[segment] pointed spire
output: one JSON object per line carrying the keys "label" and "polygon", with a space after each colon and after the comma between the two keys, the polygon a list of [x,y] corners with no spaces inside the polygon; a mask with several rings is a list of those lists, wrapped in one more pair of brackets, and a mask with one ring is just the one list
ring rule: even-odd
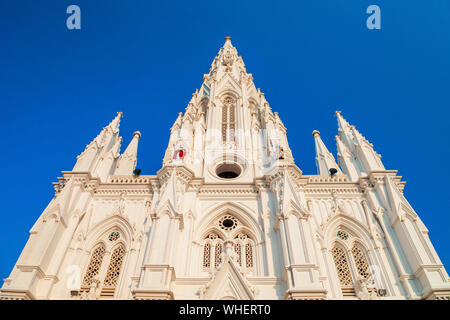
{"label": "pointed spire", "polygon": [[350,126],[346,119],[341,115],[341,111],[336,111],[335,114],[336,118],[337,116],[338,125],[338,129],[341,130],[345,131],[349,129],[350,127]]}
{"label": "pointed spire", "polygon": [[353,158],[352,155],[347,147],[342,141],[339,135],[335,137],[337,147],[338,155],[337,153],[339,164],[342,168],[345,174],[349,177],[351,181],[355,181],[359,178],[358,171],[356,168],[356,164],[353,162]]}
{"label": "pointed spire", "polygon": [[381,156],[373,150],[373,145],[357,130],[355,126],[349,124],[342,116],[340,111],[336,111],[335,115],[337,117],[339,132],[339,136],[344,145],[346,146],[353,157],[352,161],[355,162],[357,169],[358,167],[359,174],[366,174],[374,170],[385,170],[384,166],[380,160]]}
{"label": "pointed spire", "polygon": [[123,117],[123,113],[121,112],[117,112],[117,115],[109,125],[109,126],[112,130],[114,134],[115,133],[119,130],[120,122],[121,118]]}
{"label": "pointed spire", "polygon": [[118,161],[117,169],[115,171],[114,175],[132,175],[137,163],[137,158],[138,142],[142,134],[138,131],[134,132],[132,140],[124,152],[120,157]]}
{"label": "pointed spire", "polygon": [[180,112],[179,111],[178,116],[173,125],[171,129],[171,133],[176,130],[182,126],[182,118],[183,114],[184,113]]}
{"label": "pointed spire", "polygon": [[84,151],[77,157],[77,161],[72,171],[88,171],[92,170],[96,166],[93,164],[97,163],[99,156],[103,155],[109,150],[104,150],[106,145],[106,149],[110,144],[114,145],[116,139],[112,140],[113,142],[112,144],[110,140],[115,135],[113,134],[118,133],[120,122],[121,117],[123,116],[123,112],[118,112],[116,117],[112,120],[108,126],[104,127],[98,135],[86,146]]}
{"label": "pointed spire", "polygon": [[117,114],[115,118],[101,131],[103,131],[102,138],[102,145],[103,149],[101,151],[100,157],[104,157],[115,145],[117,139],[119,135],[119,131],[120,121],[123,116],[123,112],[117,112]]}
{"label": "pointed spire", "polygon": [[106,181],[107,179],[112,173],[114,169],[114,164],[116,160],[120,154],[120,149],[122,138],[116,135],[113,147],[102,156],[99,161],[94,170],[92,170],[92,175],[101,179],[101,181]]}
{"label": "pointed spire", "polygon": [[342,173],[337,164],[334,157],[328,150],[322,140],[320,136],[320,131],[314,130],[312,134],[314,138],[315,143],[316,155],[316,163],[318,174],[326,176],[330,176],[330,169],[332,168],[336,169],[338,174],[342,174]]}

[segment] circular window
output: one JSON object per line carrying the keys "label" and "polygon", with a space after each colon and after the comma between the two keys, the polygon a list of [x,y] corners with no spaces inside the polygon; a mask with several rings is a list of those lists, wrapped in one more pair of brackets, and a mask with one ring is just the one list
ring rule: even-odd
{"label": "circular window", "polygon": [[226,163],[219,165],[216,169],[216,173],[218,177],[226,179],[231,179],[236,178],[240,175],[242,170],[240,166],[234,163]]}
{"label": "circular window", "polygon": [[341,230],[339,230],[336,235],[338,235],[336,236],[343,240],[347,240],[349,238],[349,234],[345,231]]}
{"label": "circular window", "polygon": [[119,239],[120,237],[120,236],[119,232],[113,232],[109,235],[108,239],[111,241],[115,241]]}
{"label": "circular window", "polygon": [[230,219],[225,219],[222,223],[224,227],[229,228],[230,228],[234,225],[234,221]]}
{"label": "circular window", "polygon": [[219,224],[220,228],[227,231],[235,229],[237,225],[237,219],[234,217],[230,215],[226,215],[219,220]]}

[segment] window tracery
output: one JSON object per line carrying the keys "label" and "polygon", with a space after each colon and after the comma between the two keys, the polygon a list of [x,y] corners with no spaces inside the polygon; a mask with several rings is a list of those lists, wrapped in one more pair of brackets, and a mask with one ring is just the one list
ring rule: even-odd
{"label": "window tracery", "polygon": [[111,241],[115,241],[119,239],[120,237],[120,233],[116,231],[113,232],[112,231],[108,237],[109,240]]}
{"label": "window tracery", "polygon": [[331,252],[332,253],[338,276],[341,286],[353,286],[353,283],[346,255],[343,249],[335,245]]}
{"label": "window tracery", "polygon": [[[370,280],[371,275],[369,271],[369,265],[367,257],[367,252],[361,244],[357,242],[352,242],[353,246],[348,248],[347,252],[342,248],[335,244],[331,252],[336,268],[337,273],[341,286],[342,292],[344,296],[360,296],[355,292],[360,290],[360,281],[366,280]],[[351,234],[341,229],[336,232],[336,237],[341,240],[343,240],[343,247],[347,241],[350,237]],[[377,295],[377,290],[374,286],[367,288],[369,292],[373,292]],[[352,261],[347,259],[354,259]]]}
{"label": "window tracery", "polygon": [[[126,252],[124,243],[115,244],[112,251],[109,261],[109,264],[104,263],[105,257],[109,247],[113,246],[121,237],[120,231],[112,231],[112,232],[105,234],[100,238],[104,241],[94,246],[89,262],[84,275],[81,287],[78,294],[81,297],[86,297],[86,294],[91,295],[91,298],[106,297],[114,297],[115,290],[118,284],[120,273],[123,266]],[[92,292],[92,287],[94,283],[97,283],[98,291]]]}
{"label": "window tracery", "polygon": [[246,265],[247,268],[252,268],[253,266],[253,249],[250,243],[247,243],[245,246]]}
{"label": "window tracery", "polygon": [[223,230],[227,231],[234,230],[238,225],[238,221],[234,216],[230,215],[224,215],[219,221],[219,227]]}
{"label": "window tracery", "polygon": [[349,234],[345,231],[343,230],[339,230],[339,232],[338,230],[336,234],[337,236],[337,237],[343,240],[347,240],[349,238]]}
{"label": "window tracery", "polygon": [[104,286],[112,287],[116,287],[118,278],[119,278],[120,273],[124,258],[125,253],[125,249],[122,243],[119,246],[115,248],[111,256],[110,262],[106,276],[104,282]]}
{"label": "window tracery", "polygon": [[211,260],[211,247],[210,243],[205,243],[204,246],[203,263],[203,268],[205,269],[209,269]]}
{"label": "window tracery", "polygon": [[234,250],[237,255],[237,261],[240,266],[243,266],[242,262],[245,261],[245,267],[249,269],[253,268],[254,261],[253,260],[253,250],[254,244],[251,238],[244,232],[241,232],[235,236],[234,241]]}
{"label": "window tracery", "polygon": [[352,247],[352,252],[357,271],[358,274],[366,279],[370,277],[369,269],[369,265],[363,250],[360,245],[356,244]]}
{"label": "window tracery", "polygon": [[99,244],[93,251],[91,257],[88,267],[87,267],[85,275],[83,279],[83,286],[90,286],[93,280],[98,274],[100,270],[105,252],[105,248],[103,244]]}
{"label": "window tracery", "polygon": [[215,265],[214,263],[215,268],[218,268],[221,262],[221,255],[223,247],[221,242],[217,242],[215,246]]}
{"label": "window tracery", "polygon": [[241,247],[241,244],[239,243],[235,243],[234,246],[234,250],[237,255],[237,263],[240,265],[242,265]]}
{"label": "window tracery", "polygon": [[220,265],[221,261],[221,255],[223,248],[223,240],[216,232],[211,232],[206,236],[204,240],[203,251],[203,270],[206,271],[210,270],[213,265],[215,269]]}
{"label": "window tracery", "polygon": [[251,272],[255,264],[255,242],[246,232],[237,230],[237,232],[230,234],[233,230],[242,228],[238,219],[232,215],[228,214],[218,219],[214,224],[226,232],[226,238],[222,238],[216,231],[212,231],[203,239],[203,257],[202,266],[204,271],[209,271],[218,268],[223,261],[222,255],[224,252],[224,243],[228,241],[232,250],[235,252],[231,258],[241,267]]}

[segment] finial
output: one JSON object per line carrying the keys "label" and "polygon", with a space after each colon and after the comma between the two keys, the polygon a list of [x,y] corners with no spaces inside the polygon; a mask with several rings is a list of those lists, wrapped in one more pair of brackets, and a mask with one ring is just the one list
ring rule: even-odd
{"label": "finial", "polygon": [[341,111],[336,111],[334,115],[337,116],[341,114]]}
{"label": "finial", "polygon": [[137,134],[138,138],[141,138],[141,134],[140,131],[135,131],[133,134],[133,136],[136,136]]}
{"label": "finial", "polygon": [[123,116],[123,112],[117,112],[117,115],[122,118]]}
{"label": "finial", "polygon": [[313,138],[315,135],[319,135],[320,137],[320,132],[318,130],[314,130],[312,133]]}
{"label": "finial", "polygon": [[233,38],[229,36],[225,36],[224,39],[229,40],[231,40]]}

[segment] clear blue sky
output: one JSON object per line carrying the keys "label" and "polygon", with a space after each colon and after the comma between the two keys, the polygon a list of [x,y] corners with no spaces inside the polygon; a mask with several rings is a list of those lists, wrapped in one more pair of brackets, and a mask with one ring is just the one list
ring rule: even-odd
{"label": "clear blue sky", "polygon": [[[338,110],[370,140],[381,155],[387,169],[397,169],[407,182],[405,194],[430,231],[430,236],[444,264],[450,267],[450,198],[448,180],[450,169],[449,127],[450,87],[450,0],[412,1],[349,0],[245,1],[120,1],[104,0],[38,1],[0,1],[0,127],[2,155],[0,161],[3,182],[0,187],[2,232],[0,271],[1,279],[8,276],[26,242],[29,230],[53,196],[52,182],[64,171],[72,169],[77,155],[120,110],[124,112],[121,128],[124,149],[135,130],[141,130],[138,164],[144,174],[154,174],[160,167],[169,136],[169,130],[179,111],[183,111],[224,41],[222,37],[230,35],[256,84],[264,92],[274,111],[278,111],[288,130],[288,138],[297,164],[305,174],[316,174],[314,147],[311,131],[318,129],[330,150],[335,153],[334,135],[338,134],[334,111]],[[66,27],[66,8],[72,4],[80,5],[82,13],[82,30],[70,32]],[[367,30],[365,9],[372,4],[381,6],[382,30]]]}

